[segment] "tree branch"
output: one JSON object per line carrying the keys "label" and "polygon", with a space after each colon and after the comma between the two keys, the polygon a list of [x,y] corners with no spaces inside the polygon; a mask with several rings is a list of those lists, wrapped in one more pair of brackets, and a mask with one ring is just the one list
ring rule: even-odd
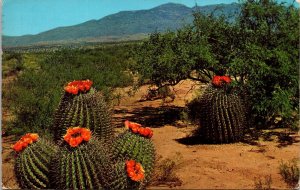
{"label": "tree branch", "polygon": [[206,80],[201,78],[196,78],[189,75],[188,78],[189,79],[202,82],[203,83],[207,83],[210,82]]}

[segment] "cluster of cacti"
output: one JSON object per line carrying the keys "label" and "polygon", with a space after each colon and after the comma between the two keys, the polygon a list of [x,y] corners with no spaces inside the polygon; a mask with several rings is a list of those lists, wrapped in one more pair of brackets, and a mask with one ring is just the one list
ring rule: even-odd
{"label": "cluster of cacti", "polygon": [[[154,163],[154,147],[150,139],[154,132],[149,128],[144,128],[137,124],[126,121],[125,126],[130,129],[114,139],[113,137],[109,114],[107,114],[108,108],[103,100],[96,98],[94,89],[82,82],[75,81],[65,86],[65,93],[55,115],[54,132],[54,141],[57,145],[52,144],[42,139],[37,140],[37,134],[28,134],[22,137],[20,141],[15,144],[13,148],[18,153],[15,165],[16,176],[22,188],[37,189],[43,188],[60,189],[139,189],[143,188],[150,177]],[[136,124],[134,133],[132,126]]]}
{"label": "cluster of cacti", "polygon": [[237,95],[227,86],[230,82],[230,78],[223,76],[224,78],[218,76],[213,79],[213,85],[209,86],[205,91],[203,95],[198,99],[198,103],[197,108],[199,108],[198,113],[200,124],[200,128],[198,131],[205,142],[210,143],[227,143],[236,142],[242,139],[244,134],[245,129],[247,124],[245,113],[245,108],[241,98]]}

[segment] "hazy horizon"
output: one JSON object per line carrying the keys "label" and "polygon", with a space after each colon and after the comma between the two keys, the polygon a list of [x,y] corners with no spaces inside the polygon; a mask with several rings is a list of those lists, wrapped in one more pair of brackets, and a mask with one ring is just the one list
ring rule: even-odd
{"label": "hazy horizon", "polygon": [[[33,35],[59,27],[68,26],[79,24],[93,19],[98,20],[108,15],[117,13],[121,11],[128,11],[150,9],[166,3],[178,3],[190,7],[197,5],[202,6],[213,4],[221,4],[219,3],[229,4],[234,2],[238,2],[238,0],[126,0],[122,1],[112,0],[109,1],[105,0],[25,0],[3,0],[2,5],[2,35],[11,36]],[[292,0],[285,1],[291,4]]]}

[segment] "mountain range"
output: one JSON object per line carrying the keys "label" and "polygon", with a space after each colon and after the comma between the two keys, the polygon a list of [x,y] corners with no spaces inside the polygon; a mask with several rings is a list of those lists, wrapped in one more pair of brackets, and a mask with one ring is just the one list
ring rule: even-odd
{"label": "mountain range", "polygon": [[187,24],[190,24],[193,20],[193,13],[198,10],[204,14],[208,14],[213,12],[216,17],[222,14],[233,19],[240,12],[240,7],[238,3],[226,4],[222,4],[203,6],[196,6],[191,8],[181,4],[171,3],[167,3],[151,9],[146,10],[128,11],[123,11],[106,16],[98,20],[92,20],[76,25],[55,28],[35,35],[13,36],[2,36],[2,46],[7,47],[49,44],[54,44],[75,42],[104,42],[128,40],[136,40],[144,38],[150,33],[157,31],[162,32],[169,30],[175,30]]}

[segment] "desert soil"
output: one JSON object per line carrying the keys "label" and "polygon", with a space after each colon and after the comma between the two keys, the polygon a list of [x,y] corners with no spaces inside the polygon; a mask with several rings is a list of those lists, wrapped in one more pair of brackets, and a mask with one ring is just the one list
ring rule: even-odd
{"label": "desert soil", "polygon": [[[128,119],[142,124],[153,129],[154,135],[152,138],[156,148],[156,154],[163,159],[169,158],[176,160],[176,166],[173,172],[181,180],[181,185],[169,187],[168,183],[149,186],[148,189],[167,189],[171,188],[180,189],[255,189],[254,182],[260,180],[265,184],[265,178],[270,176],[272,180],[271,185],[272,188],[281,189],[289,188],[279,173],[279,166],[282,161],[286,162],[294,159],[298,159],[300,140],[299,134],[292,135],[294,142],[290,144],[279,143],[276,136],[272,136],[268,141],[261,139],[248,143],[240,143],[220,145],[197,144],[190,136],[192,132],[197,126],[181,121],[179,116],[183,109],[187,101],[191,100],[195,95],[197,90],[203,86],[187,80],[175,86],[174,90],[176,95],[175,99],[172,103],[168,97],[164,102],[162,99],[147,101],[140,101],[142,96],[146,95],[148,86],[144,86],[137,91],[134,95],[130,95],[131,88],[124,88],[116,90],[123,97],[118,101],[114,107],[114,123],[119,129],[123,128],[123,122]],[[11,188],[18,188],[13,171],[13,167],[14,161],[12,151],[10,147],[17,141],[11,136],[2,138],[2,172],[3,186]],[[3,114],[3,120],[7,119]]]}

